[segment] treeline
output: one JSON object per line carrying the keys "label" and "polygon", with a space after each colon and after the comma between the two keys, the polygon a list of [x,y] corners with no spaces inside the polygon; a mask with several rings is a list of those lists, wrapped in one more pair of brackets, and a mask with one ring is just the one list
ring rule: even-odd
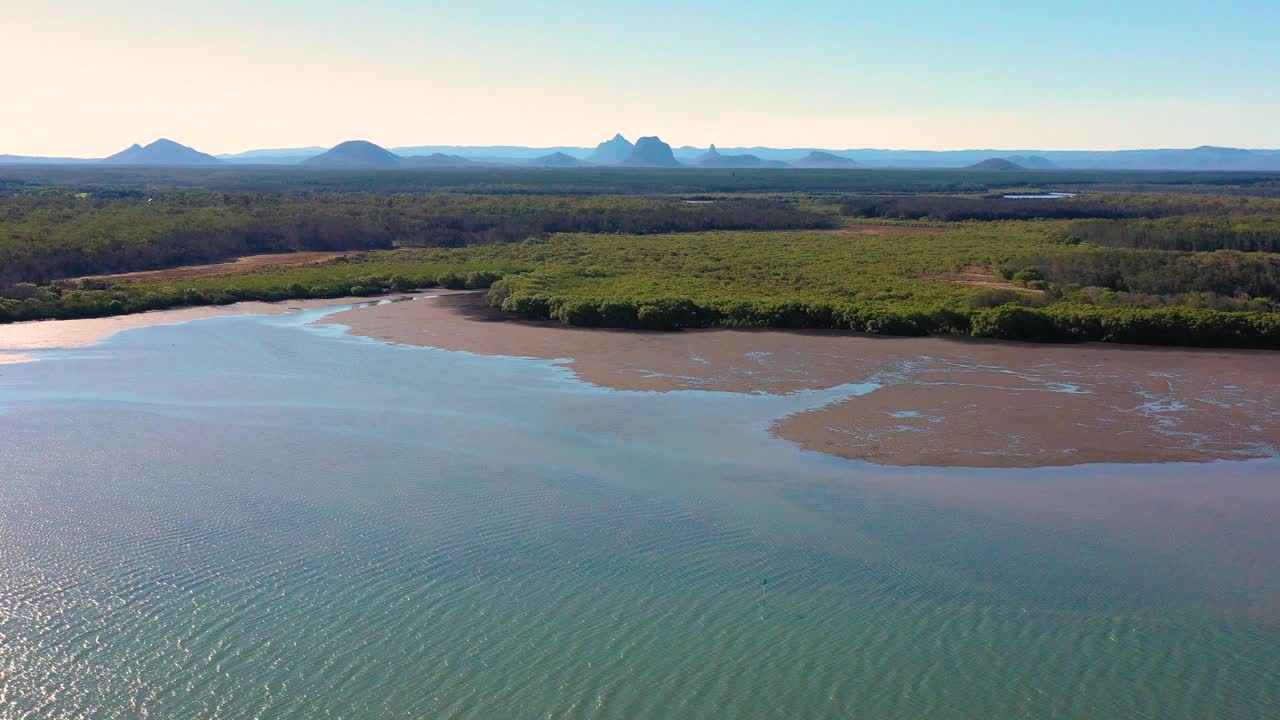
{"label": "treeline", "polygon": [[1151,295],[1173,295],[1189,293],[1211,293],[1227,297],[1264,298],[1280,303],[1280,254],[1238,252],[1228,250],[1198,253],[1121,249],[1054,252],[1025,256],[1003,263],[999,272],[1007,278],[1033,283],[1041,281],[1061,286],[1099,287],[1121,292]]}
{"label": "treeline", "polygon": [[42,284],[61,278],[209,263],[249,254],[306,250],[366,250],[399,246],[444,247],[510,242],[557,232],[657,233],[731,229],[763,230],[829,227],[834,221],[829,215],[800,209],[781,201],[731,200],[694,204],[673,200],[620,197],[479,196],[472,195],[258,194],[118,192],[102,196],[47,191],[0,196],[0,289],[22,282]]}
{"label": "treeline", "polygon": [[492,306],[532,318],[558,321],[575,326],[667,330],[716,327],[747,327],[809,329],[836,329],[903,336],[954,335],[1037,342],[1071,342],[1092,341],[1163,345],[1280,349],[1280,313],[1250,312],[1224,312],[1199,308],[1110,308],[1084,304],[1059,304],[1041,307],[1007,304],[992,308],[956,307],[919,307],[883,304],[767,301],[707,302],[684,298],[650,298],[642,300],[623,298],[586,299],[524,292],[519,277],[496,281],[487,296]]}
{"label": "treeline", "polygon": [[774,230],[834,227],[835,219],[828,215],[804,210],[785,202],[755,199],[727,199],[694,203],[675,200],[621,197],[469,196],[465,195],[404,196],[391,197],[389,203],[399,217],[397,244],[412,247],[458,247],[475,244],[512,242],[553,233],[610,233],[647,234],[717,230]]}
{"label": "treeline", "polygon": [[376,295],[386,292],[432,287],[480,289],[491,286],[488,302],[498,308],[532,318],[553,320],[577,326],[666,330],[714,327],[742,327],[845,330],[902,336],[955,335],[1037,342],[1097,341],[1163,345],[1280,349],[1280,312],[1221,312],[1198,308],[1113,308],[1084,304],[1062,303],[1041,307],[1007,304],[991,308],[958,305],[943,307],[912,304],[762,300],[696,300],[689,298],[618,298],[590,299],[528,292],[523,286],[524,274],[505,276],[499,271],[423,266],[406,273],[349,276],[346,272],[304,282],[290,281],[287,273],[248,285],[214,284],[214,277],[190,287],[125,284],[99,289],[42,287],[25,300],[0,299],[0,323],[49,318],[65,319],[107,316],[184,306],[229,304],[233,302]]}
{"label": "treeline", "polygon": [[496,167],[377,170],[226,166],[202,168],[155,168],[81,165],[77,166],[0,166],[0,193],[6,188],[52,187],[98,191],[151,191],[157,188],[188,188],[237,193],[329,192],[340,193],[434,193],[582,195],[636,195],[751,192],[756,193],[975,193],[1008,187],[1010,181],[1029,187],[1077,188],[1226,193],[1274,196],[1280,189],[1280,174],[1263,172],[1060,170],[1011,174],[957,169],[664,169],[593,168],[563,169]]}
{"label": "treeline", "polygon": [[370,232],[368,227],[350,218],[318,215],[277,222],[196,211],[184,215],[150,218],[141,212],[115,212],[54,230],[0,237],[0,296],[12,285],[23,282],[46,283],[59,278],[212,263],[245,255],[306,250],[360,250],[392,247],[387,233]]}
{"label": "treeline", "polygon": [[244,255],[305,250],[349,250],[390,248],[395,236],[345,208],[318,203],[305,207],[209,194],[185,194],[99,198],[49,192],[0,198],[0,295],[6,287],[25,282],[43,284],[59,278],[114,273],[217,262]]}
{"label": "treeline", "polygon": [[1223,218],[1180,217],[1151,220],[1112,221],[1100,220],[1084,220],[1070,224],[1064,233],[1069,242],[1081,242],[1101,246],[1174,251],[1199,252],[1221,250],[1234,250],[1248,252],[1280,252],[1280,219],[1264,217]]}
{"label": "treeline", "polygon": [[1050,199],[1026,198],[1016,199],[999,196],[975,197],[940,195],[887,196],[871,195],[848,197],[841,204],[841,213],[850,217],[907,220],[968,221],[1099,218],[1104,219],[1159,218],[1188,215],[1205,216],[1236,215],[1267,212],[1280,213],[1280,202],[1270,199],[1161,193],[1107,193]]}

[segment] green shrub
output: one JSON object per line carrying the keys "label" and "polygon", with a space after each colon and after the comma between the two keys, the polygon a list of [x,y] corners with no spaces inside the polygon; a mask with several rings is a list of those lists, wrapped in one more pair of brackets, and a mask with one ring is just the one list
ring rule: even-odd
{"label": "green shrub", "polygon": [[1018,291],[1001,288],[985,288],[980,290],[970,298],[969,305],[975,308],[989,308],[1012,304],[1020,304],[1024,301],[1026,294]]}
{"label": "green shrub", "polygon": [[976,337],[1043,342],[1059,342],[1074,339],[1058,325],[1050,315],[1043,310],[1011,305],[1006,305],[977,312],[971,318],[971,334]]}
{"label": "green shrub", "polygon": [[479,271],[475,271],[466,274],[463,280],[463,287],[467,289],[485,289],[491,287],[491,285],[502,277],[501,273]]}
{"label": "green shrub", "polygon": [[449,272],[437,276],[436,283],[441,287],[448,289],[465,289],[466,285],[466,277],[453,272]]}
{"label": "green shrub", "polygon": [[1029,286],[1030,283],[1044,280],[1044,276],[1037,267],[1028,267],[1017,272],[1012,275],[1012,282],[1022,286]]}

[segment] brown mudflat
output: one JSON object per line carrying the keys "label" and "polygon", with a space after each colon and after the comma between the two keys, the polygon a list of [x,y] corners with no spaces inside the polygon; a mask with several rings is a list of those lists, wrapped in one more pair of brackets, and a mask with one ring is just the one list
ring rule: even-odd
{"label": "brown mudflat", "polygon": [[697,330],[669,333],[586,329],[520,320],[487,307],[480,293],[456,293],[425,300],[359,308],[330,316],[323,321],[347,324],[352,333],[388,341],[488,354],[562,360],[583,381],[617,389],[659,391],[687,389],[779,393],[873,382],[875,391],[776,421],[773,432],[806,448],[887,465],[1026,467],[1105,462],[1163,462],[1253,458],[1274,454],[1280,445],[1280,355],[1261,351],[1218,351],[1106,345],[1042,345],[943,338],[885,338],[834,332],[791,332],[752,330]]}

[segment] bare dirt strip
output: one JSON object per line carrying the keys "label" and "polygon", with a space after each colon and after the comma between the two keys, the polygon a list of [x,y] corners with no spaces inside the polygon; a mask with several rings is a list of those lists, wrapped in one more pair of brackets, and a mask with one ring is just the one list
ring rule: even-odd
{"label": "bare dirt strip", "polygon": [[885,235],[902,234],[931,234],[949,232],[952,228],[937,226],[882,225],[856,224],[818,230],[816,232],[839,234]]}
{"label": "bare dirt strip", "polygon": [[235,273],[272,266],[291,266],[318,263],[353,254],[358,251],[303,251],[291,253],[274,253],[245,256],[227,262],[198,265],[183,266],[159,270],[142,271],[104,275],[87,276],[73,279],[149,281],[200,277]]}

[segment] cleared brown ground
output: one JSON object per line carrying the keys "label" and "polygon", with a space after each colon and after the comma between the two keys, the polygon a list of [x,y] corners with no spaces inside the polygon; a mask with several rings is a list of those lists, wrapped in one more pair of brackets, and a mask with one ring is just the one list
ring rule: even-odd
{"label": "cleared brown ground", "polygon": [[963,272],[942,274],[933,277],[938,279],[957,284],[973,287],[1010,290],[1031,295],[1043,295],[1044,291],[1031,289],[1019,286],[1001,279],[991,269],[975,266],[964,268]]}
{"label": "cleared brown ground", "polygon": [[232,273],[272,266],[289,266],[316,263],[353,254],[357,251],[304,251],[292,253],[274,253],[245,256],[226,262],[211,264],[183,266],[167,269],[103,275],[87,276],[75,279],[126,280],[136,280],[141,281],[174,279],[209,276]]}
{"label": "cleared brown ground", "polygon": [[323,321],[347,324],[352,333],[388,341],[488,354],[561,360],[584,381],[617,389],[659,391],[686,389],[778,393],[874,382],[880,389],[775,422],[773,432],[806,448],[886,465],[1026,467],[1105,462],[1160,462],[1250,458],[1274,454],[1280,443],[1280,355],[1259,351],[1211,351],[1104,345],[1041,345],[940,338],[884,338],[829,332],[695,330],[672,333],[594,330],[518,320],[487,307],[480,293],[457,293],[426,300],[365,307],[329,316]]}

